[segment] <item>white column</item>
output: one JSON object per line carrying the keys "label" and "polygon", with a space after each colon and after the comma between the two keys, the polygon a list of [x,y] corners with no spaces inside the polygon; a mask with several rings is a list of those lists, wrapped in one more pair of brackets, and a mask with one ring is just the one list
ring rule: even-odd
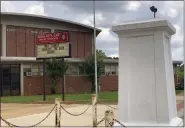
{"label": "white column", "polygon": [[21,92],[21,96],[24,96],[24,73],[23,69],[24,65],[25,64],[21,63],[20,68],[20,82]]}
{"label": "white column", "polygon": [[[170,43],[172,34],[175,34],[175,29],[167,20],[161,19],[151,19],[153,20],[131,22],[127,22],[122,25],[115,26],[112,28],[114,32],[118,34],[119,40],[119,100],[118,104],[119,110],[119,116],[118,120],[127,126],[182,126],[183,124],[182,119],[177,117],[177,113],[175,93],[175,88],[173,74],[173,70],[171,52],[171,45]],[[114,125],[117,126],[118,124]]]}
{"label": "white column", "polygon": [[6,57],[6,25],[4,24],[2,24],[2,56],[5,57]]}

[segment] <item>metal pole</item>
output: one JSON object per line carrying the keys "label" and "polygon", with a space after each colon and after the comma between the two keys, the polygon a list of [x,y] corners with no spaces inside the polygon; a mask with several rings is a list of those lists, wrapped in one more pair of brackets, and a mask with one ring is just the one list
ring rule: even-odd
{"label": "metal pole", "polygon": [[46,99],[45,88],[45,80],[46,66],[46,62],[44,58],[43,61],[43,101],[47,100]]}
{"label": "metal pole", "polygon": [[97,60],[96,47],[96,32],[95,19],[95,0],[93,0],[93,8],[94,22],[94,50],[95,54],[94,52],[95,56],[95,80],[96,94],[98,100],[98,89],[97,76]]}
{"label": "metal pole", "polygon": [[[64,78],[64,74],[62,74],[62,101],[66,100],[65,99],[65,91],[64,88],[65,90],[64,86],[65,84]],[[62,58],[61,61],[62,66],[64,66],[64,58]]]}

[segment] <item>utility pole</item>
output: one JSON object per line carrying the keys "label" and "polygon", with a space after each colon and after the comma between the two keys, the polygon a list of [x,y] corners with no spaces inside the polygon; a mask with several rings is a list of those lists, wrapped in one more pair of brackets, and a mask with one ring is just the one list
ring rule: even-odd
{"label": "utility pole", "polygon": [[93,0],[93,8],[94,22],[94,50],[95,54],[94,52],[95,58],[95,81],[96,95],[98,99],[98,89],[97,76],[97,60],[96,47],[96,27],[95,22],[96,24],[95,19],[95,0]]}

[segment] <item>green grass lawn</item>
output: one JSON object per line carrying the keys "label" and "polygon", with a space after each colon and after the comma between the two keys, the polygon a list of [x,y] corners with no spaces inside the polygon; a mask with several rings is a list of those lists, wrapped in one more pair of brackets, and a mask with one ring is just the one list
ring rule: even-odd
{"label": "green grass lawn", "polygon": [[[15,96],[1,97],[1,103],[39,103],[37,102],[42,103],[43,96],[42,95],[39,95],[35,96]],[[66,94],[65,97],[65,101],[69,103],[71,102],[72,103],[90,103],[92,98],[92,94]],[[112,92],[103,92],[99,93],[99,97],[98,101],[106,102],[110,102],[115,103],[118,101],[118,92],[116,91]],[[62,98],[62,95],[60,94],[56,94],[58,95],[47,95],[46,98],[46,103],[54,103],[55,98]],[[183,92],[183,90],[176,90],[176,93],[177,95]]]}
{"label": "green grass lawn", "polygon": [[[15,96],[1,97],[1,103],[35,103],[42,102],[43,98],[43,96],[41,95],[37,95],[35,96]],[[69,102],[74,102],[79,103],[84,102],[82,103],[88,102],[88,103],[92,101],[92,94],[66,94],[65,97],[65,101],[71,103]],[[116,91],[114,92],[103,92],[99,93],[99,101],[108,102],[117,102],[118,97],[118,93]],[[61,94],[58,94],[54,95],[46,95],[46,102],[49,103],[54,103],[55,98],[61,98],[62,100],[62,96]]]}
{"label": "green grass lawn", "polygon": [[176,90],[176,95],[180,94],[184,92],[184,90]]}

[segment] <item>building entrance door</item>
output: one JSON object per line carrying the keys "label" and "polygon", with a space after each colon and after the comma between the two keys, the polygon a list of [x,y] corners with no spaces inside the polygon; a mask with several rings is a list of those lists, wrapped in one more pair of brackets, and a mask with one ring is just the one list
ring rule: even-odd
{"label": "building entrance door", "polygon": [[20,95],[20,65],[15,65],[1,64],[0,67],[0,92],[1,96],[16,96]]}

